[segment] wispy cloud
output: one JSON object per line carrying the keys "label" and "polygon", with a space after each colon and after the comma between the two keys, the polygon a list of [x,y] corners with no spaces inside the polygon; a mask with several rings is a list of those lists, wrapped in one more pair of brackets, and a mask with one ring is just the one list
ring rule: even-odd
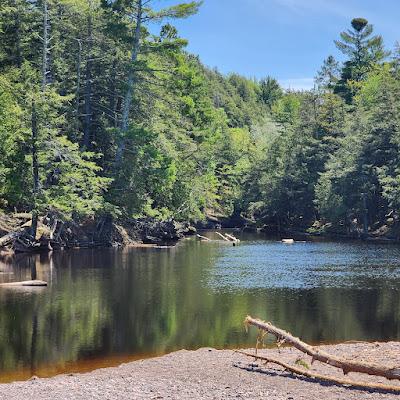
{"label": "wispy cloud", "polygon": [[284,89],[299,90],[309,90],[313,88],[314,86],[314,79],[312,78],[295,78],[291,79],[279,79],[279,82]]}
{"label": "wispy cloud", "polygon": [[293,17],[297,17],[306,18],[310,16],[321,16],[324,20],[324,24],[330,24],[329,16],[343,19],[347,24],[342,27],[348,26],[351,19],[355,17],[362,17],[366,18],[379,29],[379,33],[385,33],[398,36],[398,22],[396,18],[399,9],[398,0],[392,0],[385,3],[386,10],[381,12],[378,3],[371,2],[363,0],[247,0],[253,7],[257,7],[258,11],[268,15],[273,8],[278,11],[278,15],[285,14],[282,10],[286,11],[286,19],[293,20]]}
{"label": "wispy cloud", "polygon": [[269,1],[261,0],[250,0],[253,4],[267,11],[272,5],[284,8],[289,12],[300,15],[321,14],[334,15],[348,19],[349,15],[353,15],[357,14],[356,10],[349,6],[348,1],[334,0],[267,0]]}

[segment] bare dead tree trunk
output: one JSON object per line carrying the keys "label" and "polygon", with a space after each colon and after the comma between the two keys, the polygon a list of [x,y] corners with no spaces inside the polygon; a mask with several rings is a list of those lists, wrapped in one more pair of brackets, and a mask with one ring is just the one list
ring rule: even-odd
{"label": "bare dead tree trunk", "polygon": [[[21,39],[21,22],[20,11],[19,7],[15,7],[17,8],[16,21],[15,39],[16,49],[16,63],[18,68],[20,68],[22,64]],[[17,6],[15,0],[13,5]]]}
{"label": "bare dead tree trunk", "polygon": [[368,235],[368,212],[367,195],[366,193],[362,193],[362,197],[363,211],[363,234],[366,238]]}
{"label": "bare dead tree trunk", "polygon": [[78,45],[78,49],[77,70],[77,79],[75,97],[75,121],[77,128],[79,125],[79,117],[80,97],[81,76],[81,67],[82,47],[82,43],[81,39],[74,39],[77,41]]}
{"label": "bare dead tree trunk", "polygon": [[86,77],[84,99],[85,108],[84,125],[84,135],[82,144],[83,148],[89,148],[90,144],[91,135],[92,113],[92,106],[91,102],[92,98],[92,44],[93,39],[92,24],[92,16],[89,14],[87,22],[87,36],[88,34],[87,43],[86,70]]}
{"label": "bare dead tree trunk", "polygon": [[124,135],[128,129],[129,119],[129,115],[131,110],[132,98],[134,93],[135,79],[135,71],[132,69],[137,60],[140,50],[140,40],[142,23],[143,11],[143,0],[136,0],[137,6],[136,23],[133,41],[132,45],[131,62],[131,67],[129,72],[127,85],[127,89],[124,100],[124,104],[122,114],[121,125],[122,137],[118,145],[115,162],[118,166],[122,160],[125,147],[125,139]]}
{"label": "bare dead tree trunk", "polygon": [[[31,138],[32,142],[31,146],[32,166],[33,188],[33,204],[31,228],[31,236],[36,237],[38,221],[38,198],[40,187],[39,173],[38,154],[37,142],[38,140],[38,131],[37,112],[35,99],[32,100],[31,121]],[[43,27],[42,50],[42,75],[41,90],[44,94],[48,83],[49,66],[49,33],[50,27],[49,20],[48,5],[47,0],[43,0],[42,13],[43,11]]]}
{"label": "bare dead tree trunk", "polygon": [[269,363],[278,365],[282,367],[287,371],[289,371],[295,374],[305,376],[314,379],[316,379],[357,388],[370,389],[381,390],[391,392],[400,393],[400,386],[389,385],[378,383],[373,383],[357,381],[330,376],[323,375],[316,373],[308,371],[302,369],[288,364],[277,359],[253,354],[243,351],[238,351],[236,352],[263,361],[267,364]]}
{"label": "bare dead tree trunk", "polygon": [[350,372],[355,372],[384,377],[391,380],[394,379],[400,379],[400,367],[396,368],[378,365],[370,363],[364,363],[340,358],[313,347],[303,342],[298,338],[283,330],[278,328],[271,324],[248,316],[245,320],[246,324],[254,326],[262,330],[275,336],[278,340],[292,345],[297,349],[306,354],[312,357],[312,361],[316,360],[329,365],[333,366],[342,370],[344,374],[348,374]]}
{"label": "bare dead tree trunk", "polygon": [[112,112],[111,119],[111,123],[116,129],[118,126],[118,120],[117,109],[118,101],[116,92],[117,88],[116,82],[117,74],[117,63],[116,54],[112,64],[110,86],[109,108]]}
{"label": "bare dead tree trunk", "polygon": [[39,192],[39,184],[40,186],[39,177],[39,170],[38,163],[37,144],[38,133],[37,120],[37,114],[35,100],[32,101],[31,130],[31,135],[32,143],[31,147],[32,163],[33,187],[33,209],[32,213],[31,234],[34,239],[36,236],[38,220],[37,199]]}
{"label": "bare dead tree trunk", "polygon": [[43,0],[43,35],[42,42],[43,40],[42,61],[42,90],[44,93],[48,80],[48,76],[49,72],[48,68],[49,62],[49,28],[50,30],[49,22],[48,5],[47,0]]}

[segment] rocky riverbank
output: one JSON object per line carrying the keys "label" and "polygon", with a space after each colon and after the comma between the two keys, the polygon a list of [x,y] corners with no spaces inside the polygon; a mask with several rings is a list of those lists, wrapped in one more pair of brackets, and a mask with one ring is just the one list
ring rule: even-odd
{"label": "rocky riverbank", "polygon": [[39,220],[36,238],[29,236],[31,214],[14,214],[10,215],[0,214],[0,250],[21,252],[30,251],[43,251],[56,249],[101,247],[138,245],[142,244],[153,245],[169,245],[174,244],[187,235],[195,234],[196,230],[187,223],[180,223],[172,220],[168,221],[159,221],[150,218],[134,219],[114,219],[109,216],[102,216],[95,219],[75,220],[65,221],[52,215]]}
{"label": "rocky riverbank", "polygon": [[[278,367],[267,366],[229,350],[220,351],[213,349],[202,349],[195,351],[180,351],[162,357],[133,362],[116,367],[97,370],[86,374],[74,374],[62,375],[48,379],[33,378],[29,381],[0,385],[0,399],[17,400],[33,399],[37,400],[46,399],[85,399],[229,399],[308,400],[320,398],[327,400],[366,400],[379,399],[383,400],[398,399],[399,395],[381,392],[351,388],[293,375]],[[331,346],[321,346],[324,350],[336,355],[353,359],[365,359],[386,365],[399,365],[400,342],[388,343],[350,343]],[[291,347],[280,350],[265,350],[269,355],[293,365],[300,353]],[[343,377],[342,373],[334,368],[316,362],[309,367],[309,371]],[[350,373],[348,379],[395,384],[379,378]]]}

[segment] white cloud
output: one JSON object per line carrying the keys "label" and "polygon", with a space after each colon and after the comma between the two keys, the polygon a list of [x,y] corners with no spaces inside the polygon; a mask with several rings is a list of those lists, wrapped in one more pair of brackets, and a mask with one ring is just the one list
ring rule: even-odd
{"label": "white cloud", "polygon": [[279,79],[279,82],[281,86],[285,89],[298,90],[309,90],[313,88],[314,86],[314,79],[312,78],[294,78],[292,79]]}

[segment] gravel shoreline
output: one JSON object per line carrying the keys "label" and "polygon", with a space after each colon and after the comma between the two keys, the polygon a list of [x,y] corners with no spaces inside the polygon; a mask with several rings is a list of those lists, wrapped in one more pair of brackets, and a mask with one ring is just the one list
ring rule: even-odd
{"label": "gravel shoreline", "polygon": [[[400,399],[400,395],[380,392],[355,389],[329,384],[311,379],[294,376],[277,367],[270,366],[266,367],[244,356],[229,350],[218,350],[205,348],[194,351],[180,351],[156,358],[132,362],[117,367],[101,369],[86,374],[67,374],[45,379],[33,378],[28,381],[0,385],[0,399],[14,400],[41,399],[180,399],[254,399],[273,400],[350,399]],[[359,360],[372,361],[386,365],[400,366],[400,341],[387,343],[350,343],[320,347],[325,350],[340,356]],[[270,356],[277,357],[286,362],[293,363],[301,353],[291,347],[280,350],[263,350]],[[311,371],[337,376],[343,376],[340,371],[317,362],[310,366]],[[389,382],[384,379],[351,373],[347,378],[395,385],[400,383]],[[309,362],[309,357],[304,356],[302,360]]]}

